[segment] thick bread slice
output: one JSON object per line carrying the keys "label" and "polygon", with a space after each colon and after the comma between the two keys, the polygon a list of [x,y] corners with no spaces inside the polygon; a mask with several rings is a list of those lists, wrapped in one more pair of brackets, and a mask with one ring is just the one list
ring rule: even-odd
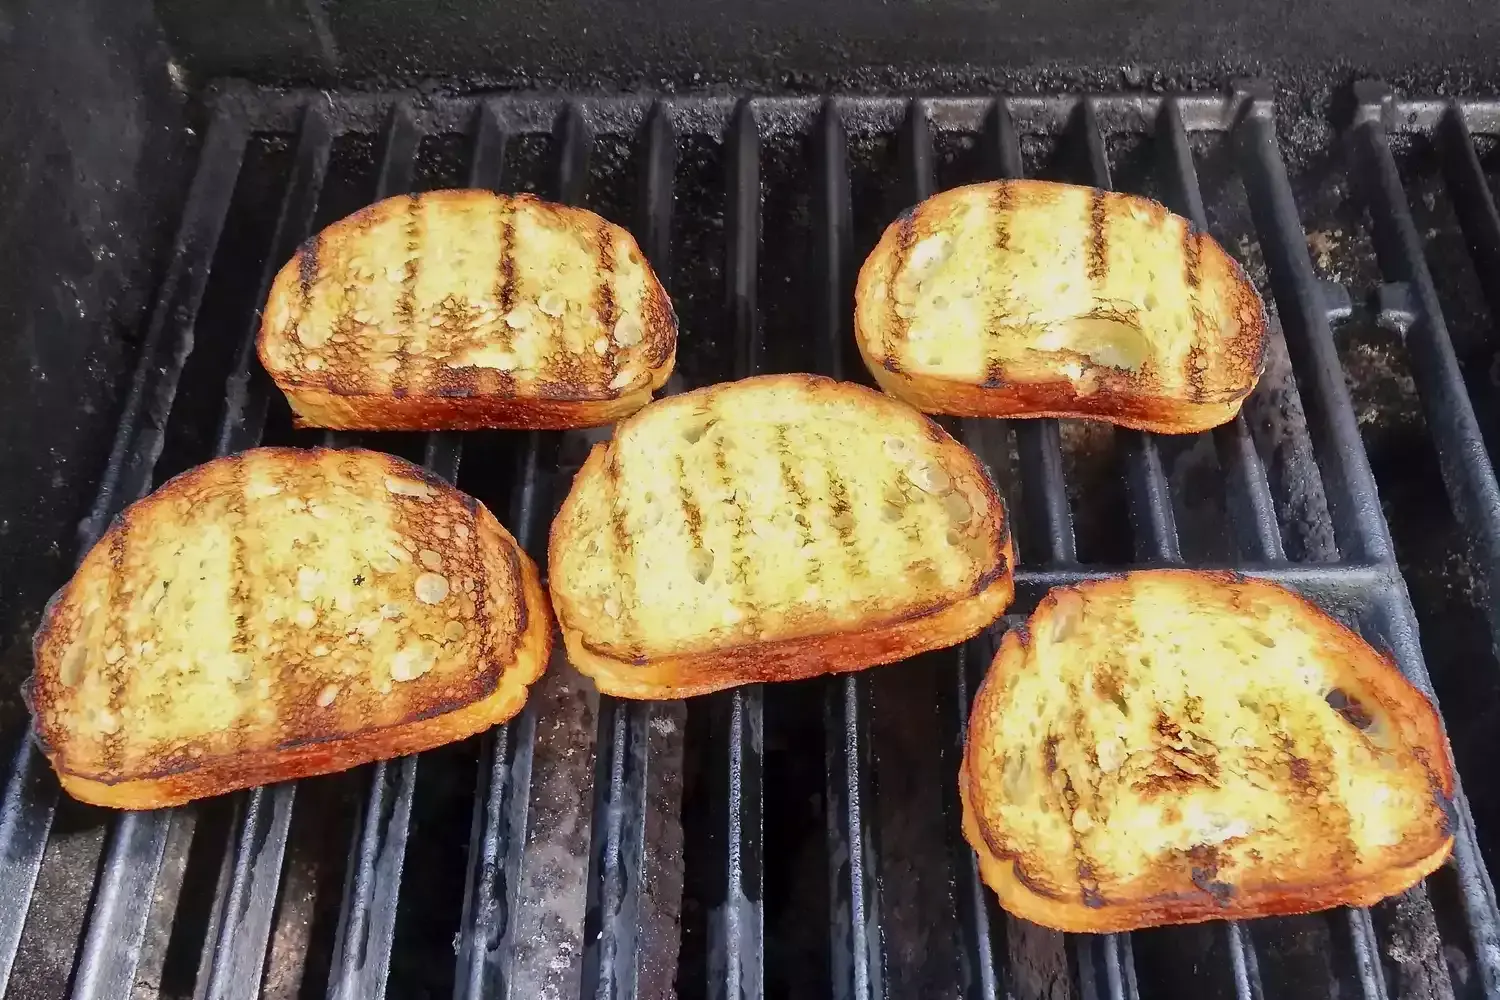
{"label": "thick bread slice", "polygon": [[1027,623],[1008,632],[973,705],[960,781],[965,836],[978,853],[982,875],[1007,910],[1024,919],[1066,931],[1111,932],[1156,925],[1306,912],[1341,905],[1367,905],[1409,887],[1443,863],[1452,846],[1454,777],[1436,711],[1387,659],[1306,600],[1272,584],[1226,575],[1164,569],[1052,591]]}
{"label": "thick bread slice", "polygon": [[889,227],[860,271],[856,292],[855,335],[863,358],[882,388],[927,412],[972,416],[1093,418],[1145,430],[1179,433],[1206,429],[1232,420],[1262,372],[1266,329],[1265,306],[1237,263],[1211,237],[1149,199],[1084,187],[1036,181],[999,181],[948,190],[921,203]]}
{"label": "thick bread slice", "polygon": [[1012,600],[1012,548],[1000,500],[976,457],[935,424],[903,403],[866,388],[815,376],[795,374],[756,377],[659,400],[619,425],[611,442],[594,446],[553,523],[549,553],[550,586],[571,661],[606,693],[629,698],[679,698],[751,682],[787,680],[872,666],[962,641],[994,620]]}
{"label": "thick bread slice", "polygon": [[288,399],[299,425],[346,429],[568,428],[608,424],[644,405],[669,376],[675,360],[676,319],[665,292],[629,232],[584,209],[548,203],[527,195],[505,196],[481,190],[449,190],[385,199],[327,228],[305,243],[277,275],[264,311],[258,346],[261,362]]}
{"label": "thick bread slice", "polygon": [[263,448],[211,462],[175,478],[119,516],[48,606],[34,644],[35,667],[30,690],[38,739],[70,795],[95,804],[133,809],[155,808],[250,786],[333,771],[458,740],[512,717],[548,661],[552,620],[536,566],[483,505],[406,461],[373,452]]}

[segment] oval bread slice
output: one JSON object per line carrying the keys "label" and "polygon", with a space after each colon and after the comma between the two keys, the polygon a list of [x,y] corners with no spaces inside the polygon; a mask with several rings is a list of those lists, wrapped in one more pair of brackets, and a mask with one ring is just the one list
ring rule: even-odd
{"label": "oval bread slice", "polygon": [[611,442],[594,446],[554,521],[549,547],[550,586],[571,662],[608,694],[632,698],[680,698],[751,682],[787,680],[872,666],[962,641],[991,623],[1012,600],[1012,548],[1000,499],[975,456],[917,410],[870,389],[807,374],[761,376],[658,400],[619,425]]}
{"label": "oval bread slice", "polygon": [[1111,932],[1167,924],[1306,912],[1341,905],[1370,905],[1417,882],[1444,862],[1452,847],[1454,778],[1436,711],[1391,662],[1313,604],[1272,584],[1226,574],[1166,570],[1135,573],[1049,593],[1026,624],[1008,632],[973,705],[960,780],[965,835],[978,854],[982,875],[1007,910],[1023,919],[1070,932]]}
{"label": "oval bread slice", "polygon": [[299,426],[385,430],[582,427],[608,424],[639,408],[665,383],[675,361],[676,321],[670,302],[630,233],[587,210],[480,190],[448,190],[388,198],[331,225],[305,243],[275,277],[257,342],[261,362],[287,398]]}
{"label": "oval bread slice", "polygon": [[1211,237],[1149,199],[1073,185],[1017,179],[954,188],[925,200],[888,227],[861,270],[856,289],[855,331],[862,358],[882,388],[927,412],[968,416],[1093,418],[1148,431],[1179,433],[1208,429],[1233,419],[1262,372],[1266,329],[1265,306],[1237,263]]}
{"label": "oval bread slice", "polygon": [[514,716],[549,659],[552,620],[536,567],[486,507],[401,458],[358,450],[263,448],[212,461],[173,479],[120,514],[47,608],[34,643],[35,671],[29,686],[37,737],[68,793],[90,803],[130,809],[156,808],[245,787],[339,770],[461,739]]}

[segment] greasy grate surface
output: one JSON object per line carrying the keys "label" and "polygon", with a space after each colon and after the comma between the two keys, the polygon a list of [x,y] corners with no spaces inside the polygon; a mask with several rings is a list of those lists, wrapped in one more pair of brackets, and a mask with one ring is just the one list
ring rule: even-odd
{"label": "greasy grate surface", "polygon": [[[985,459],[1012,506],[1021,558],[1017,614],[1027,613],[1048,586],[1149,562],[1230,568],[1294,585],[1389,649],[1417,685],[1432,691],[1399,563],[1426,566],[1403,523],[1393,541],[1364,444],[1376,428],[1345,380],[1382,345],[1399,410],[1414,424],[1440,535],[1463,550],[1482,649],[1439,684],[1478,705],[1492,695],[1490,644],[1500,613],[1485,597],[1500,561],[1500,497],[1490,459],[1494,375],[1482,292],[1500,297],[1500,221],[1492,189],[1500,104],[1391,101],[1378,87],[1358,88],[1354,120],[1336,140],[1300,119],[1288,148],[1330,171],[1351,231],[1305,233],[1292,183],[1269,93],[1090,98],[491,98],[266,92],[230,87],[216,92],[170,262],[96,507],[80,531],[86,547],[122,506],[189,465],[257,443],[319,443],[329,436],[291,431],[284,405],[253,361],[256,309],[276,269],[309,233],[383,195],[464,184],[528,191],[590,207],[633,230],[676,301],[683,331],[673,391],[760,371],[809,370],[864,380],[848,327],[854,272],[884,226],[904,208],[939,188],[992,176],[1047,176],[1151,194],[1217,235],[1263,287],[1277,333],[1264,383],[1241,420],[1207,435],[1168,439],[1066,422],[962,422],[955,428]],[[859,675],[665,704],[599,698],[558,659],[520,717],[482,737],[428,754],[158,813],[109,814],[62,799],[44,762],[18,733],[0,812],[0,975],[15,996],[269,996],[760,997],[1500,996],[1500,919],[1479,843],[1497,836],[1460,795],[1455,861],[1402,897],[1369,910],[1098,937],[1054,935],[1003,916],[958,834],[954,780],[968,700],[993,648],[987,635],[957,649]],[[484,500],[539,557],[550,516],[595,434],[337,435],[414,458]],[[1455,243],[1473,288],[1427,266],[1434,233]],[[1461,771],[1481,781],[1488,744],[1456,737]],[[1428,634],[1435,662],[1455,659],[1450,636]],[[1488,709],[1458,703],[1448,717],[1472,721]],[[1461,337],[1450,336],[1444,306],[1462,312]],[[1344,337],[1345,319],[1374,336]]]}

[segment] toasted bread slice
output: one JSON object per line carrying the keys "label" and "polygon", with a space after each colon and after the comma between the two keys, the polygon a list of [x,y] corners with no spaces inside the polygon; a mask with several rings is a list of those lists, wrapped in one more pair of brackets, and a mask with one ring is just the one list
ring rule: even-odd
{"label": "toasted bread slice", "polygon": [[1266,329],[1265,306],[1237,263],[1208,235],[1149,199],[1084,187],[1036,181],[998,181],[953,189],[929,198],[889,226],[860,271],[856,292],[855,336],[866,364],[882,388],[927,412],[968,416],[1093,418],[1143,430],[1178,433],[1207,429],[1232,420],[1262,372]]}
{"label": "toasted bread slice", "polygon": [[680,698],[751,682],[787,680],[868,667],[959,642],[992,622],[1013,598],[1011,541],[998,495],[975,456],[915,409],[869,389],[807,374],[760,376],[659,400],[619,425],[612,440],[593,448],[553,523],[550,544],[550,586],[571,661],[606,693],[629,698]]}
{"label": "toasted bread slice", "polygon": [[527,195],[505,196],[481,190],[448,190],[386,199],[330,226],[305,243],[274,279],[258,340],[260,360],[287,398],[299,425],[344,429],[570,428],[609,424],[641,407],[666,380],[675,362],[676,320],[668,298],[630,233],[583,209],[548,203]]}
{"label": "toasted bread slice", "polygon": [[547,662],[551,644],[551,617],[536,567],[483,505],[406,461],[373,452],[263,448],[210,462],[175,478],[119,516],[47,608],[34,644],[35,667],[30,690],[38,739],[69,793],[89,803],[132,809],[156,808],[250,786],[334,771],[459,740],[515,715]]}
{"label": "toasted bread slice", "polygon": [[965,835],[978,854],[982,875],[1007,910],[1029,921],[1071,932],[1111,932],[1164,924],[1306,912],[1338,905],[1367,905],[1412,885],[1440,865],[1452,849],[1454,779],[1438,717],[1425,697],[1364,641],[1304,599],[1271,584],[1225,574],[1155,570],[1051,592],[1029,621],[1008,632],[973,705],[960,781]]}

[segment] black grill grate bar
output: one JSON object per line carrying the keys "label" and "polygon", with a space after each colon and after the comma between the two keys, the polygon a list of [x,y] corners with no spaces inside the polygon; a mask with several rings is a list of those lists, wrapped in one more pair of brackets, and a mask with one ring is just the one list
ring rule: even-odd
{"label": "black grill grate bar", "polygon": [[[1405,337],[1408,356],[1435,443],[1452,506],[1473,547],[1482,550],[1483,593],[1493,594],[1500,562],[1500,493],[1463,380],[1390,147],[1382,115],[1385,90],[1356,84],[1356,96],[1360,101],[1353,130],[1357,159],[1364,172],[1365,195],[1374,225],[1375,248],[1384,273],[1410,285],[1416,297],[1417,317]],[[1500,995],[1500,918],[1494,889],[1478,848],[1469,804],[1460,787],[1454,796],[1456,823],[1454,855],[1466,914],[1484,988],[1491,995]],[[1412,609],[1402,593],[1393,590],[1380,601],[1378,622],[1408,677],[1437,704],[1423,660]],[[1491,633],[1500,637],[1500,610],[1489,600]]]}
{"label": "black grill grate bar", "polygon": [[[1318,286],[1275,134],[1274,112],[1269,94],[1256,90],[1236,131],[1251,210],[1294,365],[1311,377],[1299,382],[1315,443],[1323,445],[1318,457],[1342,550],[1392,565],[1392,547],[1327,319],[1319,303]],[[1453,805],[1456,820],[1454,858],[1480,979],[1488,995],[1500,995],[1500,911],[1475,838],[1473,819],[1461,787],[1456,786]],[[1436,705],[1417,635],[1415,616],[1402,587],[1394,585],[1375,592],[1368,620],[1408,678]],[[1378,961],[1359,960],[1364,994],[1377,998],[1383,989]],[[1378,957],[1379,950],[1361,929],[1358,911],[1349,911],[1356,949]],[[1409,890],[1427,907],[1425,886]]]}
{"label": "black grill grate bar", "polygon": [[1484,175],[1462,105],[1456,102],[1449,106],[1437,127],[1437,136],[1448,188],[1457,218],[1466,238],[1492,317],[1500,317],[1500,215],[1492,192]]}
{"label": "black grill grate bar", "polygon": [[[595,792],[584,930],[584,956],[581,994],[605,1000],[627,1000],[636,996],[641,962],[641,897],[646,877],[644,861],[650,741],[648,732],[650,705],[646,702],[601,696],[599,737],[597,742]],[[649,262],[666,285],[671,285],[668,256],[675,166],[675,137],[667,107],[657,103],[648,114],[636,143],[643,156],[636,232]]]}
{"label": "black grill grate bar", "polygon": [[[715,740],[723,735],[722,758],[716,746],[710,759],[724,763],[723,793],[716,792],[711,817],[724,825],[725,862],[723,900],[708,916],[708,996],[714,1000],[753,1000],[764,995],[762,824],[762,740],[764,693],[761,685],[748,685],[708,696]],[[757,299],[761,211],[760,134],[754,104],[746,98],[737,104],[725,131],[726,209],[725,309],[733,344],[732,378],[752,376],[764,370],[764,349]]]}
{"label": "black grill grate bar", "polygon": [[1360,433],[1319,285],[1306,244],[1286,168],[1278,148],[1273,102],[1268,92],[1250,91],[1243,116],[1233,135],[1254,225],[1264,256],[1268,278],[1294,370],[1299,373],[1298,384],[1327,497],[1342,558],[1393,564],[1393,549]]}
{"label": "black grill grate bar", "polygon": [[823,268],[822,285],[830,291],[815,303],[817,313],[816,370],[840,380],[847,378],[846,363],[849,325],[848,312],[853,300],[856,266],[852,259],[853,237],[852,197],[848,167],[847,137],[836,101],[828,100],[823,105],[818,121],[815,141],[814,248],[816,265]]}
{"label": "black grill grate bar", "polygon": [[[390,962],[419,758],[414,755],[374,763],[370,768],[370,787],[362,808],[345,882],[327,994],[334,1000],[362,1000],[384,996]],[[384,129],[375,200],[412,191],[416,152],[421,136],[409,104],[395,104]],[[462,450],[457,434],[428,434],[423,462],[427,469],[450,482],[456,482]]]}
{"label": "black grill grate bar", "polygon": [[[1471,552],[1481,568],[1483,592],[1494,596],[1500,583],[1500,491],[1468,393],[1389,143],[1382,117],[1386,92],[1361,86],[1355,90],[1361,102],[1352,131],[1358,163],[1363,169],[1363,192],[1374,226],[1374,241],[1381,268],[1390,279],[1407,283],[1414,295],[1415,317],[1405,335],[1406,352],[1453,509],[1469,540]],[[1486,600],[1491,633],[1500,638],[1500,602]]]}
{"label": "black grill grate bar", "polygon": [[[204,993],[211,999],[258,996],[261,971],[268,943],[294,801],[295,784],[286,783],[245,792],[237,810],[238,821],[230,840],[231,867],[225,892],[216,899],[205,947],[213,949]],[[281,210],[259,281],[257,303],[264,301],[281,263],[291,257],[310,229],[330,154],[332,140],[328,120],[320,105],[310,105],[304,114]],[[260,314],[257,308],[241,338],[234,369],[226,381],[226,405],[217,440],[216,455],[226,455],[257,445],[261,440],[268,402],[268,379],[254,357]]]}
{"label": "black grill grate bar", "polygon": [[[1022,486],[1021,496],[1024,513],[1024,530],[1018,533],[1024,561],[1030,563],[1040,554],[1044,564],[1067,565],[1077,562],[1076,545],[1066,487],[1059,422],[1053,419],[1017,420],[1014,425]],[[1025,175],[1019,136],[1009,100],[1001,98],[995,101],[985,118],[983,136],[986,169],[994,178],[1019,179]]]}

